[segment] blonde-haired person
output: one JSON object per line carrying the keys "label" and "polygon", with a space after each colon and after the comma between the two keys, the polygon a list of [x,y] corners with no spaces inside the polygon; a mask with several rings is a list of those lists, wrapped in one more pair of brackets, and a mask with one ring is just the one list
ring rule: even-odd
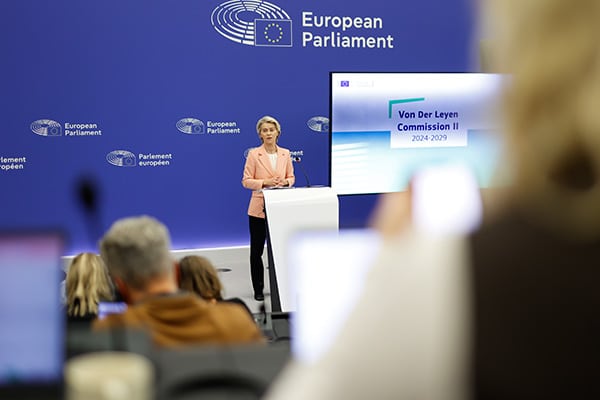
{"label": "blonde-haired person", "polygon": [[600,398],[600,383],[598,371],[600,326],[598,288],[600,284],[600,50],[600,0],[484,0],[496,70],[512,75],[504,100],[506,157],[512,183],[502,195],[506,203],[468,237],[422,235],[411,225],[409,197],[396,194],[384,196],[374,222],[384,238],[383,251],[367,276],[360,300],[329,350],[312,365],[294,361],[271,388],[268,399],[409,399],[585,399]]}
{"label": "blonde-haired person", "polygon": [[569,1],[551,0],[529,0],[521,2],[517,0],[488,0],[490,30],[498,32],[493,42],[497,49],[495,61],[497,70],[509,72],[513,81],[505,97],[507,154],[509,163],[514,170],[514,182],[512,194],[516,201],[529,205],[527,212],[548,228],[578,240],[597,239],[600,233],[600,118],[598,110],[600,99],[600,73],[598,47],[600,43],[600,2],[592,0],[578,1],[575,8]]}
{"label": "blonde-haired person", "polygon": [[281,133],[280,123],[274,118],[270,116],[264,116],[256,123],[256,129],[261,142],[261,146],[251,149],[248,154],[243,171],[242,186],[253,191],[248,208],[250,240],[250,262],[251,276],[255,301],[264,301],[264,267],[262,259],[266,238],[265,207],[262,189],[277,187],[290,187],[294,185],[295,179],[291,155],[288,149],[278,146],[278,140]]}
{"label": "blonde-haired person", "polygon": [[496,50],[496,69],[511,74],[511,83],[504,97],[505,139],[513,184],[509,189],[507,209],[496,219],[491,221],[472,237],[470,243],[470,277],[473,288],[473,377],[475,398],[488,398],[501,393],[502,397],[530,399],[600,398],[600,388],[596,362],[600,357],[597,339],[600,334],[598,286],[600,282],[600,118],[600,2],[596,0],[487,0],[489,27]]}
{"label": "blonde-haired person", "polygon": [[191,255],[182,258],[179,262],[179,285],[181,289],[195,293],[204,299],[210,302],[215,303],[223,301],[238,304],[244,308],[251,317],[252,313],[245,303],[240,298],[232,298],[224,299],[223,296],[224,287],[217,271],[209,259],[196,255]]}
{"label": "blonde-haired person", "polygon": [[79,254],[73,258],[68,269],[65,281],[66,301],[67,314],[69,322],[89,322],[96,318],[98,313],[98,304],[102,301],[109,301],[113,299],[113,286],[107,268],[99,255],[88,252],[84,252]]}

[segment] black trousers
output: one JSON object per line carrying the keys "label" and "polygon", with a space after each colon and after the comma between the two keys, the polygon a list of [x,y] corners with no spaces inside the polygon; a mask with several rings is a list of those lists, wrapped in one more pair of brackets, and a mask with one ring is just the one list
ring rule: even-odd
{"label": "black trousers", "polygon": [[262,259],[267,234],[266,221],[264,218],[249,216],[250,246],[250,267],[253,290],[255,294],[262,294],[264,287],[264,267]]}

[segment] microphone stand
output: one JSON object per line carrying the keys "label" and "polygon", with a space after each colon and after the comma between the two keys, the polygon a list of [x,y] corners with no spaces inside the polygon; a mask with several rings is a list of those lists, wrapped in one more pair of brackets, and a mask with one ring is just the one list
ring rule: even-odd
{"label": "microphone stand", "polygon": [[304,177],[306,182],[306,187],[311,187],[309,179],[307,174],[302,164],[301,163],[301,158],[299,157],[293,157],[293,161],[300,166],[300,169],[303,174]]}

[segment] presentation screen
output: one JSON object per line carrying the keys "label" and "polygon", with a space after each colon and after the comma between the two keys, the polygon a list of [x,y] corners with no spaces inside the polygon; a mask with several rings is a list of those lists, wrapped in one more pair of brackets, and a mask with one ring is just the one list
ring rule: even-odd
{"label": "presentation screen", "polygon": [[410,179],[419,169],[440,164],[462,164],[472,172],[480,188],[487,188],[500,184],[496,172],[502,150],[499,104],[501,91],[507,80],[507,75],[479,73],[448,73],[330,72],[330,185],[339,195],[370,194],[404,191]]}

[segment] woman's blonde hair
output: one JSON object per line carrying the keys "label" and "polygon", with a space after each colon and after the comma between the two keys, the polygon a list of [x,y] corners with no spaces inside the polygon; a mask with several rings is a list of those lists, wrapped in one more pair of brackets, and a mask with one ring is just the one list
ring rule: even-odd
{"label": "woman's blonde hair", "polygon": [[69,267],[66,278],[66,282],[67,312],[69,316],[82,317],[86,315],[98,313],[98,303],[101,301],[110,301],[113,297],[113,287],[106,266],[99,255],[91,253],[79,253],[72,261]]}
{"label": "woman's blonde hair", "polygon": [[494,16],[493,39],[495,45],[497,70],[511,74],[510,83],[504,98],[507,150],[507,157],[513,171],[514,193],[542,221],[568,235],[583,238],[599,237],[600,233],[600,110],[600,2],[596,0],[579,0],[575,3],[565,0],[489,0],[489,14]]}
{"label": "woman's blonde hair", "polygon": [[281,134],[281,126],[277,119],[273,117],[266,115],[259,119],[256,125],[256,131],[260,138],[260,132],[261,126],[265,123],[270,123],[274,124],[278,134],[277,139]]}
{"label": "woman's blonde hair", "polygon": [[192,255],[182,258],[179,263],[180,275],[180,288],[197,294],[206,300],[222,300],[222,294],[223,286],[216,270],[208,259],[201,256]]}

